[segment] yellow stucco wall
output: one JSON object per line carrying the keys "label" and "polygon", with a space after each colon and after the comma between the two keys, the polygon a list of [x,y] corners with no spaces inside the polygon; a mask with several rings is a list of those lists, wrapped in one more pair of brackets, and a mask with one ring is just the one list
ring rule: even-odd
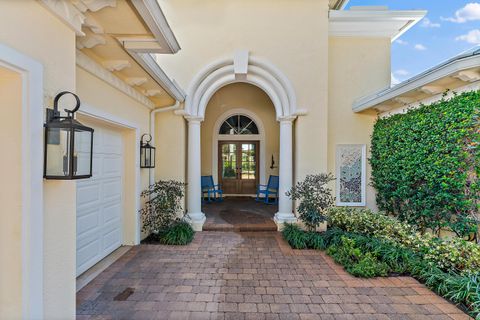
{"label": "yellow stucco wall", "polygon": [[[352,104],[355,99],[390,85],[390,39],[346,38],[329,38],[329,82],[328,139],[328,171],[335,174],[335,150],[337,144],[367,144],[367,158],[369,157],[370,139],[376,117],[374,114],[357,114],[352,111]],[[374,189],[369,185],[371,173],[370,166],[367,164],[367,207],[376,209]]]}
{"label": "yellow stucco wall", "polygon": [[278,175],[278,168],[274,169],[270,169],[272,154],[278,167],[279,143],[279,125],[276,119],[276,114],[273,104],[268,96],[260,89],[253,85],[242,83],[227,85],[215,93],[212,97],[207,107],[204,120],[201,127],[201,141],[202,145],[201,164],[202,175],[215,175],[212,170],[213,160],[212,146],[216,148],[219,146],[213,146],[214,128],[216,121],[227,112],[233,109],[244,109],[253,113],[257,116],[263,125],[265,138],[265,162],[258,165],[264,165],[266,180],[270,174]]}
{"label": "yellow stucco wall", "polygon": [[169,180],[171,179],[186,182],[186,133],[187,135],[186,121],[183,117],[175,114],[174,111],[165,111],[167,112],[157,114],[155,118],[155,136],[156,158],[155,179],[158,180]]}
{"label": "yellow stucco wall", "polygon": [[8,121],[3,122],[0,131],[0,145],[8,152],[0,160],[0,173],[3,181],[9,181],[0,185],[0,319],[15,319],[21,317],[22,285],[22,189],[22,155],[21,145],[16,139],[22,135],[21,126],[22,112],[12,112],[12,110],[22,110],[22,82],[21,75],[0,67],[0,112],[5,115],[9,114]]}
{"label": "yellow stucco wall", "polygon": [[[0,28],[0,42],[40,62],[44,68],[44,83],[45,105],[51,105],[53,96],[61,90],[75,91],[75,33],[41,6],[38,1],[0,1],[0,20],[5,27]],[[52,319],[69,319],[74,318],[75,308],[75,284],[73,280],[75,275],[75,183],[68,181],[44,181],[44,308],[45,318]],[[16,301],[19,311],[22,304],[21,299]]]}
{"label": "yellow stucco wall", "polygon": [[229,0],[206,1],[186,0],[174,1],[160,0],[159,2],[183,50],[172,56],[160,55],[158,60],[163,69],[186,89],[195,75],[208,64],[221,58],[232,57],[236,49],[249,50],[251,55],[266,59],[275,65],[290,79],[296,92],[298,107],[307,111],[308,115],[297,120],[295,126],[295,172],[297,179],[308,173],[327,170],[327,125],[328,45],[328,1],[324,0],[317,1],[301,0],[294,1],[282,0],[239,1]]}

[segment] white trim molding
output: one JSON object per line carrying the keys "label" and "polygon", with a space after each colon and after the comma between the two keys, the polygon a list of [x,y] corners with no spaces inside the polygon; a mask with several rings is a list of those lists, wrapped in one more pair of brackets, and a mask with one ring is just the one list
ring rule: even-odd
{"label": "white trim molding", "polygon": [[21,142],[22,156],[22,232],[21,237],[22,259],[22,287],[22,318],[27,319],[44,319],[44,299],[43,280],[44,250],[43,245],[44,241],[43,218],[43,132],[43,66],[37,61],[7,46],[0,44],[0,65],[15,72],[19,73],[22,77],[22,135],[18,138]]}
{"label": "white trim molding", "polygon": [[117,89],[132,98],[139,102],[149,109],[154,109],[155,105],[152,101],[140,93],[125,82],[119,78],[99,64],[90,58],[85,54],[78,50],[76,52],[76,64],[83,69]]}
{"label": "white trim molding", "polygon": [[[259,184],[266,184],[266,165],[267,167],[266,158],[266,135],[264,125],[260,118],[253,112],[244,108],[235,108],[227,111],[218,117],[213,127],[212,140],[212,174],[214,181],[218,181],[218,145],[219,141],[231,140],[233,141],[237,140],[242,141],[259,141],[260,145],[259,152]],[[220,128],[224,121],[234,115],[243,115],[248,117],[253,120],[257,127],[260,134],[242,135],[223,135],[219,134]]]}
{"label": "white trim molding", "polygon": [[131,0],[136,9],[142,17],[148,27],[154,35],[161,48],[161,53],[176,53],[180,50],[180,46],[163,13],[157,1],[155,0]]}
{"label": "white trim molding", "polygon": [[[336,206],[356,206],[360,207],[366,205],[366,179],[367,174],[366,169],[366,164],[367,160],[366,155],[366,144],[338,144],[335,151],[336,153],[335,157],[336,161],[335,165],[336,171]],[[340,199],[340,170],[341,158],[340,160],[341,152],[340,154],[342,148],[361,148],[361,202],[342,202]]]}
{"label": "white trim molding", "polygon": [[329,10],[329,36],[338,37],[379,37],[390,38],[392,42],[421,20],[426,15],[427,11],[420,10],[410,11],[371,10],[367,7],[363,10],[359,7],[355,10]]}
{"label": "white trim molding", "polygon": [[[263,90],[270,98],[275,107],[277,119],[287,116],[296,116],[297,104],[295,92],[292,85],[287,76],[271,63],[261,58],[248,56],[248,70],[244,77],[238,78],[235,73],[234,62],[234,58],[227,58],[218,60],[208,65],[199,72],[192,80],[187,91],[187,96],[185,102],[185,111],[186,115],[195,117],[204,118],[207,105],[213,94],[221,88],[231,83],[242,82],[253,84]],[[244,59],[242,54],[233,55],[239,58]]]}

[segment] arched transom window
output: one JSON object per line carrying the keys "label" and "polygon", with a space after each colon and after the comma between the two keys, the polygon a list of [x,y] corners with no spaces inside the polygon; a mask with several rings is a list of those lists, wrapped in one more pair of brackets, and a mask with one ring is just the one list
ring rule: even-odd
{"label": "arched transom window", "polygon": [[246,116],[242,115],[233,115],[224,121],[220,127],[219,134],[226,135],[244,135],[259,134],[257,125],[255,123],[252,119]]}

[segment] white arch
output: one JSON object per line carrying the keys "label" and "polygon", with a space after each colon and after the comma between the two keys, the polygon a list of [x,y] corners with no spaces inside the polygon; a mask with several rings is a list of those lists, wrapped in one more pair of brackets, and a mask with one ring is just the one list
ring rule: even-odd
{"label": "white arch", "polygon": [[265,128],[263,122],[257,114],[245,108],[240,107],[228,110],[218,117],[213,127],[212,142],[212,174],[214,178],[214,181],[218,181],[218,142],[221,141],[223,136],[219,134],[221,125],[230,117],[234,115],[243,115],[249,117],[256,124],[259,133],[254,135],[241,135],[233,137],[229,135],[222,140],[245,140],[249,141],[253,140],[260,141],[259,160],[259,181],[261,184],[265,184],[266,178],[266,144],[265,146],[266,137]]}
{"label": "white arch", "polygon": [[205,115],[205,111],[208,103],[213,94],[221,88],[229,84],[239,82],[246,82],[261,88],[271,99],[275,107],[277,119],[296,116],[297,107],[296,104],[296,96],[291,83],[287,77],[276,66],[265,60],[254,57],[250,57],[248,63],[248,71],[246,78],[238,79],[235,74],[234,67],[234,59],[230,58],[218,60],[208,65],[204,68],[194,77],[189,86],[187,97],[185,103],[185,112],[186,116],[194,118],[203,119]]}
{"label": "white arch", "polygon": [[[221,88],[229,84],[240,82],[248,83],[256,86],[263,90],[270,98],[275,108],[277,119],[280,123],[279,192],[279,210],[275,216],[275,220],[281,229],[281,224],[297,220],[292,212],[292,201],[286,196],[286,192],[291,188],[293,180],[293,158],[292,154],[293,136],[292,122],[300,112],[297,111],[296,96],[292,85],[288,78],[273,64],[265,60],[254,57],[249,57],[246,51],[237,53],[234,58],[227,58],[218,60],[208,65],[199,72],[192,80],[187,91],[184,113],[185,117],[188,121],[188,212],[195,230],[201,230],[206,218],[201,209],[201,185],[200,181],[201,173],[201,152],[200,125],[205,116],[205,111],[212,96]],[[235,74],[235,67],[240,70],[239,74]],[[246,68],[247,74],[243,73]]]}

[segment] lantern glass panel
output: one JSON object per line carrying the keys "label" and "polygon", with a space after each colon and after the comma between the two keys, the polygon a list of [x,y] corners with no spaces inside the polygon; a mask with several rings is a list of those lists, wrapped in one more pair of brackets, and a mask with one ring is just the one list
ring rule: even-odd
{"label": "lantern glass panel", "polygon": [[155,166],[155,147],[153,147],[150,149],[151,155],[151,160],[150,165],[153,169]]}
{"label": "lantern glass panel", "polygon": [[91,175],[91,168],[92,136],[93,132],[75,129],[74,146],[74,160],[73,175],[78,176]]}
{"label": "lantern glass panel", "polygon": [[66,128],[48,128],[46,131],[46,165],[45,172],[47,176],[69,176],[70,157],[69,159],[70,137],[71,133],[70,129]]}
{"label": "lantern glass panel", "polygon": [[151,165],[151,150],[148,144],[144,147],[144,167],[149,168]]}

